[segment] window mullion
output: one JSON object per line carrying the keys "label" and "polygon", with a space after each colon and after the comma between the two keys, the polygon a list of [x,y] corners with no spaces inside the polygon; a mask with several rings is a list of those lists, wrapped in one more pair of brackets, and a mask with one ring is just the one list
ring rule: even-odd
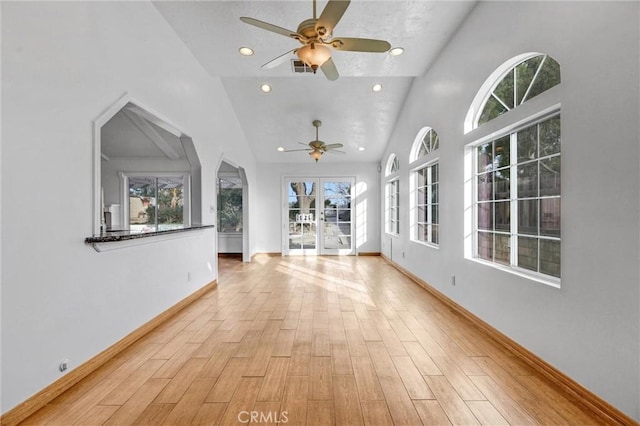
{"label": "window mullion", "polygon": [[537,78],[539,73],[541,70],[544,64],[547,57],[546,55],[545,55],[539,65],[533,77],[532,78],[530,83],[523,97],[521,104],[524,103],[527,99],[527,97]]}
{"label": "window mullion", "polygon": [[[536,146],[537,158],[536,162],[537,174],[537,192],[536,196],[537,202],[537,210],[536,214],[537,220],[536,227],[537,225],[537,250],[538,248],[537,257],[538,262],[537,267],[537,271],[540,272],[541,268],[541,237],[540,239],[541,231],[541,208],[542,204],[540,186],[541,177],[540,172],[541,172],[540,167],[541,163],[540,158],[540,124],[536,124]],[[544,59],[539,67],[542,68],[542,63],[544,63]]]}
{"label": "window mullion", "polygon": [[518,177],[517,172],[517,160],[518,156],[517,151],[517,132],[513,132],[510,137],[510,218],[510,240],[511,244],[510,263],[513,266],[517,266],[518,252],[517,236],[518,232],[518,206],[517,181]]}
{"label": "window mullion", "polygon": [[154,223],[155,227],[155,231],[158,231],[158,216],[159,210],[158,212],[159,198],[159,181],[158,177],[155,177],[155,203],[154,210],[155,214]]}
{"label": "window mullion", "polygon": [[432,242],[432,216],[431,211],[432,189],[432,166],[426,168],[426,187],[427,191],[425,191],[426,198],[425,201],[425,207],[427,210],[427,224],[427,231],[426,242]]}
{"label": "window mullion", "polygon": [[503,106],[504,106],[507,111],[508,111],[512,110],[503,102],[501,98],[496,95],[494,94],[496,93],[492,93],[492,96]]}
{"label": "window mullion", "polygon": [[517,93],[518,88],[517,79],[518,74],[517,73],[517,67],[516,65],[513,69],[513,102],[514,108],[518,106],[517,101]]}

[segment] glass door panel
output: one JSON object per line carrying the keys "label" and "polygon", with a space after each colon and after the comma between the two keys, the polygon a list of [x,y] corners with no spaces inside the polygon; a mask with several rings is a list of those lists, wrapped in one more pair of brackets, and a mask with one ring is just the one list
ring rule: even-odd
{"label": "glass door panel", "polygon": [[316,180],[310,179],[303,180],[287,180],[286,185],[288,202],[287,211],[288,222],[287,237],[287,249],[290,254],[316,254],[317,248],[317,224],[316,201],[316,193],[318,186]]}
{"label": "glass door panel", "polygon": [[321,184],[323,206],[323,210],[320,218],[322,222],[321,243],[320,254],[353,254],[352,197],[353,179],[322,179]]}

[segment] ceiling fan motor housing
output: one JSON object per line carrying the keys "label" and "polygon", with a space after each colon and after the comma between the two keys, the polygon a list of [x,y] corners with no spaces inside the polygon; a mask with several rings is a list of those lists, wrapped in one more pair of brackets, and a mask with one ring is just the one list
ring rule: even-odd
{"label": "ceiling fan motor housing", "polygon": [[[324,37],[329,35],[325,27],[321,27],[316,30],[316,24],[318,23],[318,19],[307,19],[303,21],[298,25],[298,29],[297,33],[305,37],[311,41],[320,37]],[[306,44],[301,40],[299,41],[303,44]]]}

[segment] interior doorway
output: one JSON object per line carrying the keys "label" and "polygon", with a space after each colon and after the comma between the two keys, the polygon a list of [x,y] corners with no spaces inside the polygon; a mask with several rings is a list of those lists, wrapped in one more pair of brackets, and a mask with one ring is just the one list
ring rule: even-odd
{"label": "interior doorway", "polygon": [[283,210],[283,255],[350,255],[355,253],[354,232],[353,189],[355,184],[355,178],[351,177],[305,177],[301,178],[289,177],[284,179],[283,194],[286,201]]}
{"label": "interior doorway", "polygon": [[222,161],[217,171],[217,243],[218,255],[239,259],[246,262],[250,262],[250,255],[248,235],[248,222],[249,200],[248,183],[245,171],[242,167],[238,167],[226,161]]}

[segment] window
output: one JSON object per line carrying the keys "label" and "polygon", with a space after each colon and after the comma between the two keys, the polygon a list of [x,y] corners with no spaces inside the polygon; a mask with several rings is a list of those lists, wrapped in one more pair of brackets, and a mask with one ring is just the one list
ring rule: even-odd
{"label": "window", "polygon": [[435,130],[425,126],[418,134],[413,144],[410,159],[414,168],[412,172],[412,200],[411,204],[413,208],[411,238],[415,241],[427,243],[431,245],[438,245],[439,241],[439,164],[435,153],[439,147],[439,138]]}
{"label": "window", "polygon": [[390,160],[387,167],[387,172],[386,174],[387,176],[391,174],[397,173],[399,169],[399,160],[393,153],[391,158],[390,156]]}
{"label": "window", "polygon": [[419,132],[415,142],[412,148],[412,152],[410,158],[410,163],[421,159],[425,157],[429,154],[435,151],[439,148],[439,136],[433,129],[426,127]]}
{"label": "window", "polygon": [[387,178],[387,183],[385,187],[386,220],[386,232],[395,235],[399,234],[399,180],[398,176],[399,168],[399,160],[395,154],[390,154],[385,170],[385,174]]}
{"label": "window", "polygon": [[475,187],[474,214],[476,226],[474,232],[476,237],[475,256],[482,260],[530,271],[559,279],[561,270],[560,253],[561,152],[560,115],[556,114],[535,123],[526,125],[499,137],[495,137],[474,146],[475,173],[474,177]]}
{"label": "window", "polygon": [[520,55],[507,61],[497,68],[485,82],[474,99],[466,117],[464,127],[466,133],[489,121],[510,111],[532,98],[539,95],[560,83],[561,79],[560,67],[557,61],[545,54],[533,52]]}
{"label": "window", "polygon": [[[560,66],[554,59],[542,53],[526,53],[506,61],[487,79],[474,99],[465,119],[465,133],[475,129],[478,134],[476,141],[468,145],[465,151],[465,257],[491,263],[497,267],[550,285],[559,286],[561,274],[561,119],[559,97],[560,92],[548,90],[560,83]],[[539,109],[531,113],[514,113],[510,111],[535,96],[539,97]],[[499,129],[494,126],[478,127],[502,115]]]}
{"label": "window", "polygon": [[129,200],[128,208],[129,212],[128,220],[130,232],[163,231],[185,227],[185,207],[188,198],[185,189],[185,182],[189,178],[185,176],[145,176],[133,175],[127,177]]}
{"label": "window", "polygon": [[387,185],[387,216],[388,214],[387,223],[387,232],[393,234],[399,234],[399,182],[398,178],[388,182]]}
{"label": "window", "polygon": [[223,233],[227,233],[242,232],[243,221],[242,198],[242,181],[240,177],[227,176],[229,177],[218,177],[218,232]]}
{"label": "window", "polygon": [[431,165],[419,168],[414,173],[416,191],[416,225],[415,240],[429,243],[437,245],[439,241],[439,217],[438,180],[438,162]]}

